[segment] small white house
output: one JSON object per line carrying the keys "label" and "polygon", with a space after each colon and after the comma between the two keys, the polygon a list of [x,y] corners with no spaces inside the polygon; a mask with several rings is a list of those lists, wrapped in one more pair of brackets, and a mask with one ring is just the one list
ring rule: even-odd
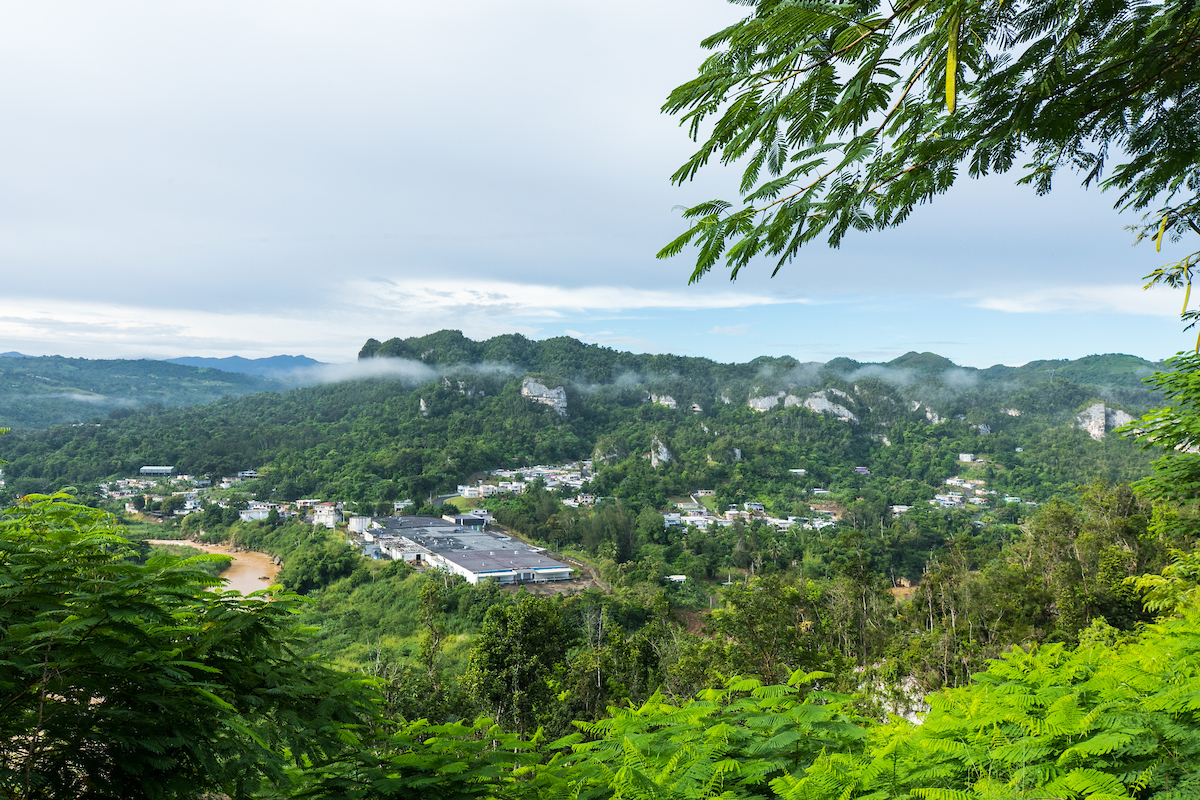
{"label": "small white house", "polygon": [[313,524],[322,525],[332,530],[342,518],[342,513],[333,503],[325,503],[315,507],[313,513]]}

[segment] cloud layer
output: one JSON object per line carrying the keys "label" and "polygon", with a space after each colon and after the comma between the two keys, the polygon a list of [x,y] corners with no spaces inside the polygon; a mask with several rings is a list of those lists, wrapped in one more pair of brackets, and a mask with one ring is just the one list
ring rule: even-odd
{"label": "cloud layer", "polygon": [[[1092,348],[1136,350],[1156,358],[1175,348],[1165,333],[1178,300],[1170,291],[1141,294],[1129,282],[1177,254],[1132,249],[1109,197],[1079,191],[1065,179],[1044,199],[1002,175],[963,184],[892,232],[851,236],[837,252],[814,244],[770,280],[771,263],[754,264],[732,285],[719,269],[692,287],[689,256],[659,262],[654,254],[684,228],[675,206],[736,195],[737,174],[715,167],[680,188],[668,178],[696,147],[659,106],[673,87],[691,78],[706,54],[697,43],[747,12],[723,0],[616,0],[588,5],[535,0],[412,3],[212,0],[203,4],[64,1],[7,8],[0,43],[0,102],[7,111],[0,135],[0,350],[102,357],[303,353],[324,361],[351,361],[365,338],[417,335],[452,327],[478,339],[513,331],[540,338],[576,331],[585,341],[642,351],[675,352],[744,361],[763,354],[825,359],[839,354],[881,360],[952,339],[956,361],[1078,356]],[[983,328],[972,315],[998,313]]]}

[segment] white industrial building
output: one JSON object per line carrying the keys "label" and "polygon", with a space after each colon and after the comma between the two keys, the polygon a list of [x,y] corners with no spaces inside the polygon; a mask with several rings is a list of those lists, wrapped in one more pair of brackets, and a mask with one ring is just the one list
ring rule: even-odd
{"label": "white industrial building", "polygon": [[362,536],[378,546],[382,553],[393,559],[419,563],[463,576],[469,583],[476,584],[483,580],[493,580],[503,584],[514,583],[536,583],[571,579],[573,571],[569,566],[551,559],[542,550],[512,541],[511,537],[487,531],[468,529],[444,519],[411,516],[376,518],[377,527],[373,527]]}

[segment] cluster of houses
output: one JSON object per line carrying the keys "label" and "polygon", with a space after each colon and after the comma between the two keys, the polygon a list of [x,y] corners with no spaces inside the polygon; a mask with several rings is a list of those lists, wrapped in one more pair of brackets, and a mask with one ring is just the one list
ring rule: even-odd
{"label": "cluster of houses", "polygon": [[[140,469],[138,477],[105,482],[97,485],[101,496],[107,499],[131,499],[140,496],[150,503],[160,502],[171,496],[183,496],[184,504],[172,512],[176,516],[183,516],[203,510],[200,498],[214,484],[209,478],[178,474],[173,466],[145,466]],[[251,499],[246,508],[239,511],[240,520],[248,522],[267,519],[273,510],[282,519],[299,516],[307,522],[332,529],[344,519],[344,504],[313,499],[303,499],[293,502],[269,502]],[[259,476],[255,469],[239,471],[236,476],[220,478],[217,482],[217,488],[229,489],[241,482],[255,479]],[[394,502],[394,513],[399,513],[406,507],[413,505],[411,499]],[[136,513],[139,509],[131,502],[127,502],[124,507],[128,513]],[[229,508],[228,499],[219,499],[214,503],[221,508]]]}
{"label": "cluster of houses", "polygon": [[351,517],[348,527],[348,541],[368,557],[403,561],[418,569],[441,569],[461,576],[473,585],[485,580],[492,580],[502,584],[564,581],[572,578],[572,568],[549,557],[543,549],[516,542],[511,537],[485,529],[492,516],[486,513],[454,514],[438,518],[411,516],[369,517]]}
{"label": "cluster of houses", "polygon": [[468,499],[481,499],[501,494],[513,493],[518,494],[523,493],[530,482],[539,479],[544,482],[547,489],[561,489],[565,487],[579,490],[590,475],[592,464],[590,460],[572,462],[559,466],[540,465],[515,469],[498,469],[490,472],[488,481],[479,481],[475,484],[461,484],[457,486],[457,494]]}
{"label": "cluster of houses", "polygon": [[[931,505],[946,508],[959,508],[969,504],[977,506],[985,506],[989,504],[988,496],[994,496],[997,492],[984,488],[987,482],[977,479],[965,479],[957,477],[953,477],[945,480],[946,485],[958,488],[963,491],[949,491],[943,494],[936,494],[933,500],[929,501]],[[967,460],[963,457],[971,454],[963,454],[959,460]]]}
{"label": "cluster of houses", "polygon": [[711,490],[701,490],[691,494],[691,502],[675,503],[673,509],[664,513],[664,523],[670,527],[692,526],[702,530],[732,526],[737,520],[747,524],[758,521],[780,530],[786,530],[797,525],[805,529],[818,530],[836,524],[836,516],[830,511],[814,510],[811,517],[789,516],[785,518],[772,517],[766,513],[764,504],[756,502],[745,502],[740,509],[735,505],[730,505],[723,514],[713,513],[700,498],[716,494]]}

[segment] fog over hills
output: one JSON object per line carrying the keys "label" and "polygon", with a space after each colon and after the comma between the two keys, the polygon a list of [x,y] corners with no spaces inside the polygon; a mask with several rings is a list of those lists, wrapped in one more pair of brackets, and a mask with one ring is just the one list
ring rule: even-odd
{"label": "fog over hills", "polygon": [[875,378],[900,388],[909,399],[942,405],[941,413],[964,413],[973,408],[1000,408],[1020,401],[1035,408],[1048,391],[1056,396],[1052,404],[1059,414],[1071,410],[1073,403],[1098,398],[1139,411],[1152,404],[1150,394],[1140,381],[1162,364],[1122,354],[1095,355],[1075,360],[1040,360],[1018,367],[998,365],[984,369],[962,367],[937,354],[911,352],[883,364],[836,358],[828,362],[801,362],[793,358],[763,356],[742,364],[724,364],[706,358],[629,353],[561,336],[536,342],[516,333],[475,342],[456,330],[442,330],[425,336],[366,341],[355,362],[330,365],[302,355],[280,355],[259,359],[184,357],[167,360],[97,360],[4,353],[0,366],[0,426],[31,429],[88,421],[121,409],[130,410],[149,405],[193,406],[264,391],[285,392],[298,387],[366,379],[393,380],[415,385],[468,371],[506,379],[530,373],[568,386],[572,392],[593,392],[603,388],[673,396],[678,402],[708,407],[716,402],[733,402]]}
{"label": "fog over hills", "polygon": [[277,377],[289,375],[299,370],[322,366],[325,363],[300,355],[279,355],[269,357],[250,359],[239,356],[233,356],[221,358],[191,357],[182,357],[164,360],[169,363],[188,366],[214,369],[232,373],[256,375],[266,377]]}

